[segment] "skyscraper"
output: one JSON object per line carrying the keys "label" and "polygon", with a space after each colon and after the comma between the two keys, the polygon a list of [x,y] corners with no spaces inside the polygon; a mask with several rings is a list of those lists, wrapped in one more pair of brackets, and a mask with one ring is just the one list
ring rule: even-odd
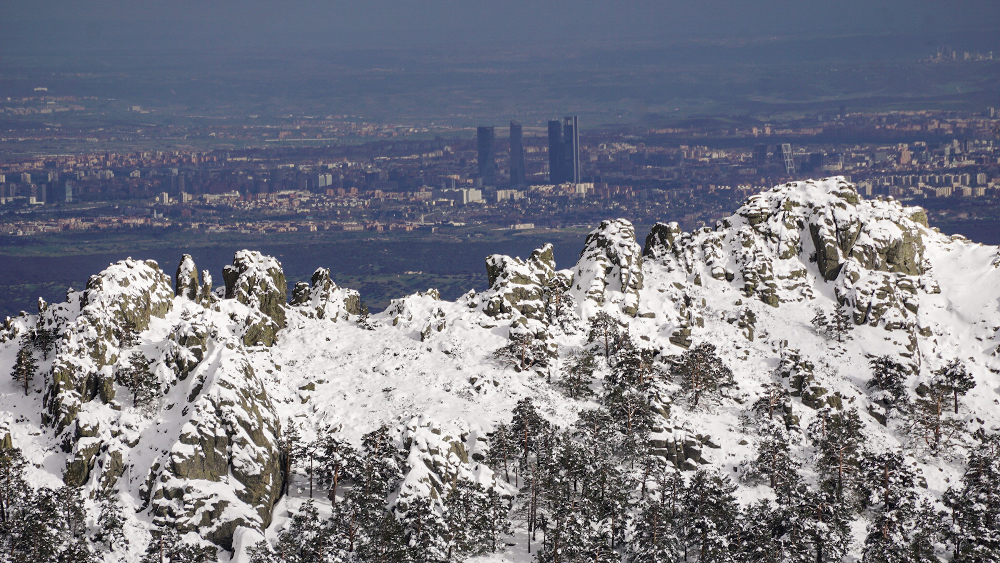
{"label": "skyscraper", "polygon": [[577,183],[581,183],[581,171],[579,151],[579,128],[577,116],[566,116],[564,120],[565,166],[566,182]]}
{"label": "skyscraper", "polygon": [[549,157],[550,167],[550,182],[554,184],[565,183],[579,183],[581,179],[581,172],[579,152],[579,129],[577,116],[569,116],[564,118],[563,122],[556,120],[548,122]]}
{"label": "skyscraper", "polygon": [[563,130],[561,122],[557,120],[548,121],[548,137],[549,159],[550,183],[555,184],[563,182],[563,164],[564,160],[563,155],[564,151]]}
{"label": "skyscraper", "polygon": [[516,121],[510,120],[510,149],[509,166],[510,184],[517,186],[526,185],[526,175],[522,131],[522,125]]}
{"label": "skyscraper", "polygon": [[791,174],[795,172],[795,166],[791,146],[790,144],[786,143],[776,146],[776,153],[787,174]]}
{"label": "skyscraper", "polygon": [[766,144],[754,144],[752,151],[752,162],[754,166],[761,167],[766,165],[767,163],[768,148]]}
{"label": "skyscraper", "polygon": [[483,182],[483,185],[495,185],[496,176],[495,151],[494,145],[495,137],[495,129],[491,126],[479,126],[477,130],[478,165],[479,175]]}

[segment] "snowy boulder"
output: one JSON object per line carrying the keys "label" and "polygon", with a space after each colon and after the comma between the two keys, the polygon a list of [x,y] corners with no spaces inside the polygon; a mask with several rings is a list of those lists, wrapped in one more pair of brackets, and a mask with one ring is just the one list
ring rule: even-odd
{"label": "snowy boulder", "polygon": [[[280,424],[273,405],[263,385],[240,351],[223,348],[211,365],[194,373],[187,392],[195,397],[180,414],[185,418],[171,427],[180,428],[173,443],[152,466],[142,493],[149,503],[154,521],[173,526],[181,532],[197,531],[205,538],[227,549],[232,549],[234,531],[241,526],[262,530],[270,524],[273,507],[282,489],[283,480],[277,443],[280,436]],[[155,444],[147,444],[154,451],[160,451]]]}
{"label": "snowy boulder", "polygon": [[656,259],[671,253],[674,247],[675,241],[682,233],[679,225],[675,222],[666,223],[656,223],[646,237],[642,255],[646,258]]}
{"label": "snowy boulder", "polygon": [[484,302],[483,312],[493,318],[508,318],[517,313],[540,321],[545,315],[545,293],[556,272],[552,244],[547,244],[541,248],[534,250],[527,260],[501,255],[492,255],[486,258],[486,267],[490,289],[483,293],[481,297]]}
{"label": "snowy boulder", "polygon": [[261,312],[272,319],[279,329],[285,326],[285,308],[287,293],[286,279],[280,263],[274,258],[255,251],[242,250],[236,253],[232,265],[226,266],[223,272],[226,298],[235,300]]}
{"label": "snowy boulder", "polygon": [[[139,261],[128,259],[112,265],[99,274],[91,277],[84,292],[73,299],[79,298],[79,312],[72,321],[66,322],[55,342],[55,353],[45,393],[46,412],[42,418],[61,432],[72,424],[82,405],[96,399],[106,402],[113,400],[113,384],[110,373],[104,368],[117,362],[124,347],[130,346],[132,340],[149,327],[151,318],[165,316],[172,308],[173,292],[169,277],[162,273],[154,261]],[[62,307],[52,313],[70,315],[75,307]]]}
{"label": "snowy boulder", "polygon": [[633,225],[625,219],[604,220],[600,226],[589,234],[579,260],[574,268],[573,287],[570,293],[584,309],[583,317],[590,316],[586,302],[599,306],[617,304],[626,315],[636,316],[639,308],[639,293],[643,286],[642,251],[637,243]]}
{"label": "snowy boulder", "polygon": [[336,321],[343,314],[349,314],[356,315],[361,313],[361,300],[360,295],[357,291],[339,287],[332,281],[329,270],[325,268],[318,268],[311,276],[310,285],[302,282],[296,284],[293,290],[291,304],[304,314],[311,317]]}
{"label": "snowy boulder", "polygon": [[175,294],[179,297],[183,297],[193,300],[197,300],[201,290],[196,266],[192,256],[184,253],[178,266],[175,278]]}

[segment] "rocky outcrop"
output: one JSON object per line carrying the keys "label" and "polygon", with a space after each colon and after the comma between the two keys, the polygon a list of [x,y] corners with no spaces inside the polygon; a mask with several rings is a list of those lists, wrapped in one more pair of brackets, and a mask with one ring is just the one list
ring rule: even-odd
{"label": "rocky outcrop", "polygon": [[527,260],[501,255],[492,255],[486,258],[486,267],[490,289],[482,294],[483,310],[488,316],[496,318],[510,318],[514,316],[523,316],[538,320],[544,319],[545,313],[545,295],[556,272],[552,244],[547,244],[531,253]]}
{"label": "rocky outcrop", "polygon": [[715,229],[681,234],[668,225],[657,225],[647,238],[646,256],[667,266],[688,272],[692,284],[699,285],[704,275],[736,284],[748,295],[776,308],[781,302],[813,299],[813,277],[832,283],[839,302],[854,307],[856,323],[884,324],[889,328],[907,325],[916,311],[915,293],[924,285],[920,278],[927,270],[923,242],[926,216],[918,208],[904,208],[894,201],[862,200],[852,185],[840,177],[825,180],[789,183],[754,195],[731,216],[719,222]]}
{"label": "rocky outcrop", "polygon": [[599,307],[608,304],[618,305],[623,313],[630,316],[637,316],[639,307],[639,291],[643,288],[642,252],[636,241],[634,227],[626,219],[604,220],[600,226],[589,234],[579,260],[574,268],[571,294],[585,309],[583,316],[589,316],[585,303],[589,302]]}
{"label": "rocky outcrop", "polygon": [[287,286],[281,264],[274,258],[255,251],[242,250],[236,253],[232,265],[226,266],[223,272],[226,298],[235,300],[259,311],[273,320],[279,329],[285,327],[285,310]]}
{"label": "rocky outcrop", "polygon": [[192,256],[184,253],[178,266],[175,278],[175,292],[176,296],[193,300],[197,300],[201,292],[201,288],[198,277],[198,272]]}
{"label": "rocky outcrop", "polygon": [[646,258],[657,259],[672,253],[675,242],[682,234],[679,224],[675,222],[666,223],[656,223],[646,237],[642,255]]}
{"label": "rocky outcrop", "polygon": [[313,273],[309,284],[302,282],[297,283],[293,289],[291,304],[298,308],[301,313],[311,317],[322,319],[329,319],[336,322],[342,315],[357,315],[361,313],[361,301],[360,294],[354,290],[338,287],[331,279],[329,270],[325,268],[319,268]]}
{"label": "rocky outcrop", "polygon": [[[55,354],[45,394],[46,412],[43,419],[60,433],[72,425],[83,404],[99,398],[110,401],[109,392],[101,393],[102,389],[113,388],[108,370],[102,369],[117,362],[125,345],[139,333],[148,328],[151,318],[164,316],[172,308],[173,292],[169,277],[160,271],[156,262],[127,259],[114,264],[99,274],[91,277],[84,292],[73,297],[79,300],[79,314],[62,328],[55,344]],[[53,315],[72,314],[70,306],[52,312]]]}
{"label": "rocky outcrop", "polygon": [[264,387],[246,360],[238,354],[224,354],[211,372],[202,372],[191,382],[193,398],[183,413],[189,413],[175,444],[154,464],[141,492],[148,503],[155,522],[172,525],[182,532],[197,530],[202,536],[227,549],[231,548],[233,532],[239,525],[260,530],[270,525],[272,509],[283,487],[277,445],[280,434],[280,423]]}

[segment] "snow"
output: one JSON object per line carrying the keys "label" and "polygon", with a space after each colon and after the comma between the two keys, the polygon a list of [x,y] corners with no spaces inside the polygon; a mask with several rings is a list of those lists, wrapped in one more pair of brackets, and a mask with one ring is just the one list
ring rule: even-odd
{"label": "snow", "polygon": [[[205,305],[171,295],[169,280],[149,263],[128,260],[112,266],[64,303],[49,305],[44,313],[11,319],[0,334],[0,373],[11,371],[21,335],[39,323],[64,330],[64,337],[40,368],[47,373],[55,363],[109,376],[127,354],[113,342],[98,350],[90,346],[115,322],[111,312],[165,304],[162,318],[154,315],[135,348],[148,356],[169,390],[152,414],[133,406],[128,391],[116,384],[116,405],[67,393],[62,404],[80,408],[73,426],[99,429],[94,437],[75,440],[74,452],[63,452],[54,428],[42,423],[44,378],[38,376],[27,399],[15,381],[0,382],[0,427],[39,469],[28,474],[33,486],[59,486],[66,463],[89,442],[107,444],[85,488],[99,487],[100,467],[112,451],[121,453],[127,471],[118,482],[132,526],[145,530],[161,505],[144,501],[159,489],[191,488],[184,502],[226,503],[221,519],[243,521],[234,536],[235,562],[248,560],[242,549],[262,539],[261,515],[246,497],[242,480],[264,474],[278,425],[296,424],[307,441],[329,427],[356,444],[362,435],[386,424],[411,444],[411,470],[402,487],[407,494],[428,494],[438,476],[425,462],[488,486],[497,482],[489,469],[473,461],[463,462],[452,446],[460,443],[469,456],[483,448],[482,438],[499,422],[507,422],[518,399],[532,397],[543,416],[564,427],[593,402],[569,400],[545,380],[559,377],[560,362],[544,373],[513,370],[494,361],[492,352],[505,344],[516,312],[490,316],[486,311],[494,298],[535,311],[541,306],[540,286],[560,271],[534,256],[528,260],[490,256],[491,265],[501,274],[485,294],[470,293],[450,303],[431,291],[397,299],[364,328],[343,306],[351,291],[332,285],[322,297],[314,286],[305,309],[324,309],[324,315],[297,314],[291,306],[275,347],[246,347],[242,342],[243,323],[254,311],[230,298]],[[848,201],[857,193],[841,178],[784,185],[757,195],[715,228],[680,235],[669,250],[653,249],[643,261],[632,226],[623,220],[608,221],[593,233],[572,272],[572,290],[583,319],[602,309],[628,323],[632,339],[672,355],[684,351],[669,340],[682,327],[690,329],[693,343],[712,342],[739,382],[728,398],[693,411],[682,400],[674,403],[662,437],[682,441],[700,434],[721,448],[702,447],[702,456],[730,474],[752,455],[756,438],[742,420],[783,358],[794,352],[814,365],[815,383],[860,412],[871,443],[884,448],[904,447],[928,485],[925,495],[936,497],[962,474],[962,445],[952,456],[930,457],[920,452],[895,421],[884,427],[866,413],[870,404],[864,389],[871,356],[888,354],[915,364],[919,372],[908,381],[910,391],[953,357],[963,359],[978,384],[963,400],[963,415],[976,427],[1000,430],[1000,253],[997,248],[946,237],[909,219],[917,210],[892,201]],[[842,301],[864,304],[888,286],[887,309],[881,319],[855,327],[843,344],[816,333],[810,323],[818,308],[830,312]],[[194,436],[214,436],[224,443],[231,473],[215,481],[181,478],[167,469],[201,454]],[[918,275],[863,268],[861,254],[903,241],[907,232],[918,233],[923,245]],[[837,260],[844,264],[837,278],[827,282],[811,255],[817,251],[809,226],[837,241],[855,232],[854,255],[837,246]],[[181,380],[170,361],[179,354],[193,362],[190,349],[175,342],[196,325],[210,335],[202,360]],[[271,539],[303,497],[303,474],[295,475],[290,496],[276,503],[267,536]],[[281,270],[276,259],[243,250],[235,258],[260,282],[274,286],[267,272]],[[585,346],[586,330],[552,332],[562,358]],[[528,561],[522,529],[506,553],[474,559],[477,563]],[[740,485],[739,500],[744,505],[771,494],[768,488]],[[815,411],[795,400],[794,411],[804,429],[815,418]],[[807,462],[813,452],[802,437],[795,444],[796,455]],[[270,445],[255,443],[252,430],[260,430]],[[743,320],[753,313],[753,340]],[[512,291],[515,281],[526,290],[519,299]]]}

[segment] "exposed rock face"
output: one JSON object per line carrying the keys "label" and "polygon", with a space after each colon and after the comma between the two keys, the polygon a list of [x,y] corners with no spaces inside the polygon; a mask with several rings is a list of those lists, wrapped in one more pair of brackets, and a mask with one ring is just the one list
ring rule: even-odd
{"label": "exposed rock face", "polygon": [[261,312],[271,318],[279,329],[285,327],[285,310],[287,286],[284,274],[279,262],[274,258],[255,251],[243,250],[237,252],[231,266],[226,266],[223,272],[225,284],[225,295],[227,299],[233,299]]}
{"label": "exposed rock face", "polygon": [[[172,307],[173,293],[169,277],[162,273],[154,261],[138,261],[127,259],[111,266],[89,280],[85,291],[72,297],[79,300],[79,314],[62,329],[58,340],[45,397],[47,409],[43,419],[61,432],[74,422],[83,405],[99,397],[109,402],[114,394],[100,392],[114,386],[108,380],[112,375],[103,369],[119,360],[122,342],[130,335],[145,330],[153,317],[163,317]],[[74,314],[71,306],[46,311],[47,315],[54,317]],[[49,321],[54,325],[64,324],[54,318]]]}
{"label": "exposed rock face", "polygon": [[192,256],[184,253],[178,266],[175,278],[175,294],[179,297],[185,297],[192,300],[197,300],[199,296],[201,289],[198,277],[198,272]]}
{"label": "exposed rock face", "polygon": [[643,250],[643,257],[656,259],[666,255],[673,251],[675,241],[682,233],[679,225],[675,222],[671,222],[667,224],[661,223],[655,224],[646,238]]}
{"label": "exposed rock face", "polygon": [[619,305],[623,313],[630,316],[638,315],[639,293],[643,286],[642,252],[636,241],[634,227],[626,219],[604,220],[600,226],[588,235],[581,256],[574,269],[571,293],[585,310],[584,316],[589,316],[584,305],[588,301],[599,306],[609,303]]}
{"label": "exposed rock face", "polygon": [[746,295],[775,307],[784,301],[812,299],[812,275],[833,283],[837,300],[854,308],[856,323],[885,324],[890,328],[909,324],[916,309],[915,292],[925,284],[920,278],[926,271],[923,242],[926,216],[918,208],[904,208],[894,201],[862,201],[853,186],[840,178],[791,183],[754,195],[732,216],[719,222],[715,229],[679,234],[669,226],[657,225],[647,239],[646,257],[689,273],[693,284],[700,285],[703,274],[740,285]]}
{"label": "exposed rock face", "polygon": [[169,523],[182,532],[198,530],[202,536],[227,549],[231,548],[233,532],[239,525],[261,530],[270,524],[272,508],[282,488],[282,478],[277,447],[280,425],[268,395],[251,367],[241,355],[222,347],[212,359],[212,369],[198,371],[190,384],[191,401],[183,413],[188,413],[174,444],[152,467],[142,492],[149,503],[155,521]]}
{"label": "exposed rock face", "polygon": [[356,315],[361,313],[361,302],[360,295],[357,291],[339,287],[331,280],[329,270],[325,268],[318,268],[312,275],[310,285],[303,282],[297,283],[293,290],[291,304],[299,308],[302,313],[312,317],[336,321],[344,314]]}
{"label": "exposed rock face", "polygon": [[540,320],[544,318],[545,312],[544,295],[556,273],[552,244],[547,244],[532,253],[527,260],[501,255],[492,255],[486,258],[486,266],[490,288],[482,297],[484,301],[484,313],[495,318],[508,318],[522,315],[529,318]]}
{"label": "exposed rock face", "polygon": [[444,493],[458,480],[478,483],[489,489],[499,486],[492,471],[484,465],[477,465],[474,472],[470,461],[474,456],[482,459],[483,452],[475,451],[480,444],[478,440],[473,440],[472,452],[468,446],[469,434],[452,435],[442,429],[437,423],[424,417],[414,417],[400,429],[399,437],[403,447],[409,452],[406,463],[409,469],[400,487],[398,511],[405,511],[406,500],[412,496],[428,497],[437,503],[442,502]]}

